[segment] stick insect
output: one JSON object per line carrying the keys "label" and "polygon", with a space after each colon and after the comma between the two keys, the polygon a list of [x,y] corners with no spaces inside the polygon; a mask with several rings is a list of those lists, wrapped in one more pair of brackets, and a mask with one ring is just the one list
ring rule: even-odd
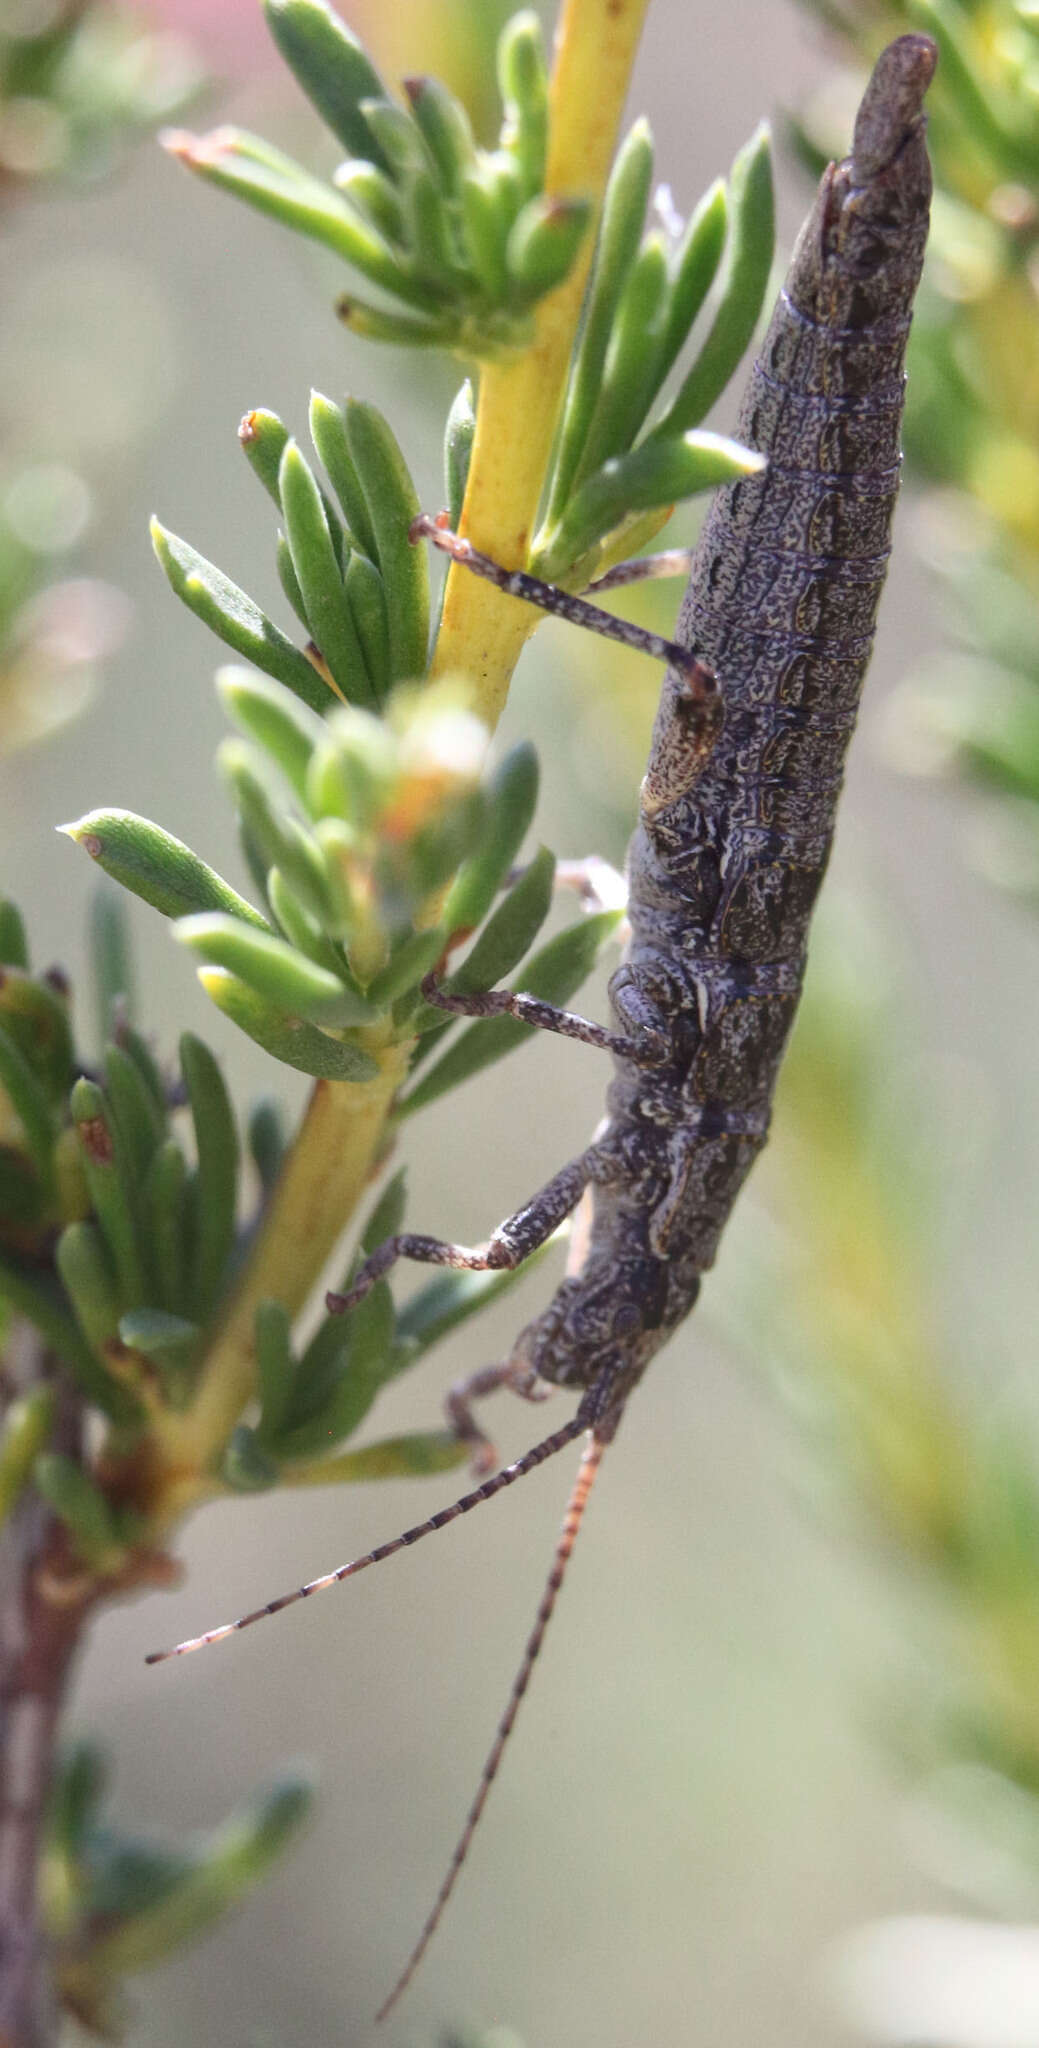
{"label": "stick insect", "polygon": [[[608,624],[668,663],[628,862],[630,945],[609,987],[614,1029],[605,1029],[523,994],[449,995],[428,981],[427,997],[456,1016],[511,1016],[611,1052],[615,1063],[606,1122],[591,1144],[474,1249],[410,1232],[387,1239],[329,1307],[349,1311],[400,1258],[469,1270],[517,1268],[585,1200],[591,1217],[552,1302],[520,1335],[507,1359],[478,1371],[449,1395],[450,1422],[472,1449],[481,1484],[453,1504],[356,1560],[150,1661],[200,1648],[391,1556],[496,1495],[581,1436],[585,1448],[537,1615],[469,1813],[428,1918],[380,2017],[396,2002],[425,1952],[462,1867],[531,1675],[602,1456],[648,1363],[693,1307],[738,1193],[766,1139],[776,1078],[802,986],[809,918],[828,860],[845,757],[869,660],[899,479],[904,350],[926,241],[931,183],[922,103],[938,54],[927,36],[903,35],[881,54],[858,112],[850,156],[824,174],[737,419],[736,437],[766,457],[765,471],[718,491],[697,544],[674,644]],[[474,1402],[503,1387],[536,1401],[557,1386],[578,1390],[574,1417],[502,1470],[474,1414]],[[498,568],[432,520],[418,522],[436,543],[513,594],[587,623],[592,606]]]}

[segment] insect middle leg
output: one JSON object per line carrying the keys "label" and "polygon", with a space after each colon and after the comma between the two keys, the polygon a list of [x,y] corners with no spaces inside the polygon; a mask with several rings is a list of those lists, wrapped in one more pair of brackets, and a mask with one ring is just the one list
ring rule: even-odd
{"label": "insect middle leg", "polygon": [[364,1262],[347,1292],[327,1294],[326,1303],[330,1313],[344,1313],[355,1306],[400,1258],[460,1270],[513,1270],[544,1243],[575,1207],[586,1187],[602,1173],[606,1162],[599,1148],[593,1146],[563,1167],[531,1200],[499,1224],[484,1245],[471,1248],[433,1237],[402,1232],[385,1240]]}

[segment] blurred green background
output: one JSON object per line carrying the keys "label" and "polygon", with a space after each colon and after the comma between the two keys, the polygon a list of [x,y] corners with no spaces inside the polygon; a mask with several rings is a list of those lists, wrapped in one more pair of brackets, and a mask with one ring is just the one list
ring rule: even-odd
{"label": "blurred green background", "polygon": [[[451,2025],[508,2026],[528,2048],[626,2048],[635,2041],[809,2048],[850,2038],[821,1981],[828,1946],[872,1915],[950,1904],[948,1855],[937,1878],[930,1820],[898,1769],[898,1722],[934,1684],[934,1613],[891,1558],[872,1561],[749,1350],[718,1336],[740,1320],[742,1260],[761,1262],[746,1209],[699,1311],[641,1388],[602,1477],[543,1664],[460,1892],[409,1999],[384,2030],[388,2048],[437,2041]],[[116,1812],[135,1825],[203,1826],[295,1753],[321,1766],[318,1822],[257,1898],[213,1939],[138,1985],[134,2042],[165,2048],[189,2038],[249,2048],[362,2041],[436,1888],[533,1614],[568,1481],[558,1462],[438,1542],[209,1656],[148,1673],[144,1651],[232,1615],[392,1534],[448,1497],[444,1478],[305,1499],[241,1499],[202,1512],[186,1530],[184,1590],[107,1613],[93,1632],[70,1719],[106,1737],[116,1757]],[[355,342],[330,317],[335,265],[188,179],[147,143],[101,183],[1,195],[0,438],[5,472],[29,462],[71,466],[87,481],[92,518],[70,566],[128,593],[133,613],[83,717],[0,762],[2,884],[31,914],[36,958],[60,960],[80,982],[90,871],[52,828],[103,801],[154,816],[237,879],[232,820],[209,763],[224,727],[211,688],[214,645],[172,598],[152,559],[146,521],[154,509],[281,617],[268,508],[236,446],[239,415],[262,404],[301,430],[310,387],[370,397],[387,410],[429,507],[440,504],[439,447],[453,367]],[[1034,1048],[1035,928],[965,866],[963,801],[939,787],[896,779],[878,746],[885,696],[939,635],[938,604],[908,545],[915,512],[911,476],[830,878],[829,958],[862,997],[890,1112],[925,1172],[935,1349],[954,1386],[973,1378],[993,1416],[1033,1424],[1034,1170],[1039,1134]],[[655,0],[631,98],[654,122],[659,168],[684,212],[764,113],[798,104],[830,70],[830,55],[803,16],[778,0],[733,0],[725,11]],[[537,1042],[407,1130],[414,1225],[474,1240],[584,1143],[600,1112],[606,1068],[595,1052]],[[653,668],[550,623],[523,663],[500,743],[532,733],[543,759],[540,833],[561,854],[623,856],[658,682]],[[195,35],[202,61],[234,78],[205,111],[262,131],[313,162],[321,148],[310,116],[269,57],[251,0],[153,11]],[[237,1099],[275,1084],[267,1063],[214,1015],[160,921],[134,905],[143,1021],[167,1041],[189,1024],[220,1050]],[[482,7],[476,37],[462,8],[407,0],[389,26],[346,9],[387,73],[436,68],[486,90],[496,7]],[[550,1284],[544,1271],[379,1404],[376,1432],[434,1425],[446,1382],[496,1353]],[[807,203],[808,182],[781,149],[779,224],[784,255]],[[508,1455],[532,1440],[531,1411],[500,1402],[493,1423]],[[773,1174],[768,1187],[782,1228],[799,1185]],[[890,1010],[874,1004],[878,978],[896,987]]]}

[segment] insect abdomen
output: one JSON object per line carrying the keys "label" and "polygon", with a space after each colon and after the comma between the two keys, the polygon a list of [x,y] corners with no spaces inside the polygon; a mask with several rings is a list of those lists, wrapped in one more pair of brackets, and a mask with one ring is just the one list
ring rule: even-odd
{"label": "insect abdomen", "polygon": [[654,1078],[620,1060],[602,1146],[623,1161],[617,1184],[596,1187],[589,1253],[546,1316],[538,1368],[549,1378],[590,1385],[604,1354],[582,1337],[581,1313],[593,1297],[632,1300],[653,1261],[662,1280],[617,1373],[633,1378],[691,1305],[737,1194],[764,1139],[778,1069],[796,1007],[811,912],[828,860],[844,763],[872,645],[899,479],[904,352],[927,232],[930,180],[920,105],[935,63],[929,40],[908,35],[892,45],[879,62],[859,114],[851,156],[824,177],[738,416],[736,436],[768,457],[764,473],[718,491],[701,535],[676,633],[718,680],[722,727],[707,749],[681,674],[667,671],[629,864],[631,944],[612,991],[621,1029],[648,1015],[672,1046],[672,1059]]}

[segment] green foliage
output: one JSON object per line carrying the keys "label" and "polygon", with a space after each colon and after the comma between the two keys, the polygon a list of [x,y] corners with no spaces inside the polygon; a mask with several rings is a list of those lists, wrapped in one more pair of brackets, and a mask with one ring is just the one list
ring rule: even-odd
{"label": "green foliage", "polygon": [[80,1743],[62,1759],[52,1787],[41,1878],[44,1911],[54,1949],[58,1987],[66,2003],[90,2029],[109,2036],[122,2031],[121,1979],[160,1963],[205,1932],[260,1881],[296,1835],[313,1805],[313,1785],[309,1776],[296,1770],[253,1796],[218,1827],[183,1844],[119,1832],[103,1817],[102,1804],[108,1772],[104,1757],[94,1746]]}
{"label": "green foliage", "polygon": [[[774,213],[768,129],[759,129],[732,166],[728,187],[715,180],[686,225],[667,237],[660,228],[642,231],[654,168],[649,125],[638,121],[618,154],[607,190],[582,329],[570,374],[543,522],[530,556],[537,573],[576,588],[587,583],[624,553],[638,514],[664,514],[673,502],[753,470],[760,463],[730,440],[694,430],[718,397],[747,347],[762,308],[774,249]],[[725,275],[713,320],[675,396],[654,419],[653,411],[714,281],[725,252]]]}
{"label": "green foliage", "polygon": [[296,231],[325,244],[384,297],[374,304],[350,293],[339,301],[339,315],[354,331],[373,339],[438,346],[485,361],[530,339],[530,309],[567,276],[587,234],[591,211],[584,199],[561,199],[545,192],[546,76],[541,31],[534,15],[518,15],[503,33],[498,61],[506,113],[497,150],[477,147],[465,111],[444,86],[426,77],[405,80],[406,107],[390,96],[354,35],[323,0],[266,0],[267,21],[281,53],[347,156],[327,185],[257,137],[226,127],[200,139],[177,131],[166,144],[185,166]]}

